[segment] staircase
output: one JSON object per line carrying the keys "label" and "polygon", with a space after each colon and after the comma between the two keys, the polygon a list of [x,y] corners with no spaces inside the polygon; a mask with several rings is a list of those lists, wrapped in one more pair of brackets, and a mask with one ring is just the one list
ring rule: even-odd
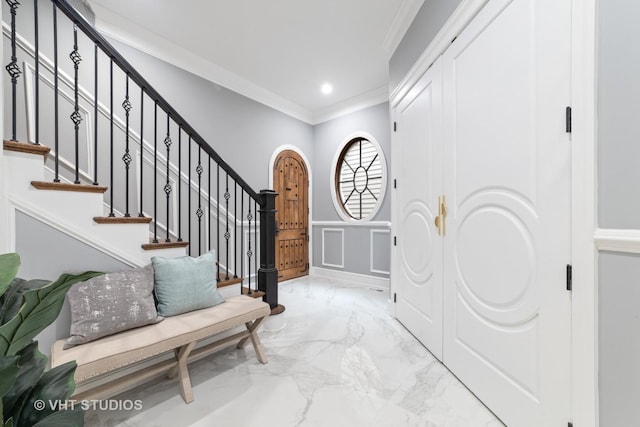
{"label": "staircase", "polygon": [[[10,91],[5,91],[5,110],[12,119],[3,128],[11,134],[3,143],[4,156],[0,174],[10,208],[19,210],[129,265],[143,266],[154,256],[197,256],[210,250],[216,250],[218,285],[228,295],[242,293],[262,298],[277,309],[277,271],[275,267],[275,192],[268,190],[255,192],[156,90],[65,0],[39,0],[21,5],[15,0],[6,0],[9,7],[3,7],[3,24],[10,60],[6,67],[10,81]],[[40,35],[39,28],[53,28],[53,35]],[[22,34],[34,34],[30,41]],[[63,40],[72,45],[62,47]]]}

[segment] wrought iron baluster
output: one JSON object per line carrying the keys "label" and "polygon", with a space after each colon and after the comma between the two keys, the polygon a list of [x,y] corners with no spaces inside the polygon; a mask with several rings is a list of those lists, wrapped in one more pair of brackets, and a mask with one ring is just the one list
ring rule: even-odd
{"label": "wrought iron baluster", "polygon": [[113,118],[114,110],[114,96],[113,73],[113,60],[111,57],[110,62],[110,184],[109,188],[110,196],[110,210],[109,217],[115,217],[114,210],[114,122]]}
{"label": "wrought iron baluster", "polygon": [[231,235],[229,228],[229,201],[230,197],[229,188],[229,176],[227,172],[226,177],[226,186],[224,195],[225,201],[225,213],[226,217],[225,232],[224,236],[226,243],[226,269],[225,280],[229,280],[229,269],[230,265],[229,258],[229,240]]}
{"label": "wrought iron baluster", "polygon": [[12,135],[11,140],[16,141],[17,139],[16,133],[17,123],[17,82],[21,72],[20,68],[17,62],[16,45],[16,11],[20,3],[16,0],[6,0],[10,8],[11,18],[11,61],[5,68],[11,78],[12,90]]}
{"label": "wrought iron baluster", "polygon": [[181,233],[182,215],[181,216],[182,208],[182,185],[181,181],[182,177],[181,173],[182,153],[181,137],[182,131],[182,125],[179,125],[178,136],[178,177],[177,181],[178,189],[178,235],[177,242],[182,242],[183,241]]}
{"label": "wrought iron baluster", "polygon": [[39,90],[40,85],[39,82],[40,70],[39,61],[39,29],[38,6],[38,0],[34,0],[34,36],[35,40],[34,44],[35,56],[35,144],[38,145],[40,144],[39,131],[40,131],[39,120],[40,107]]}
{"label": "wrought iron baluster", "polygon": [[237,271],[237,239],[238,241],[237,234],[237,190],[238,186],[236,181],[234,179],[234,229],[233,227],[234,235],[234,250],[233,254],[234,262],[234,278],[238,278]]}
{"label": "wrought iron baluster", "polygon": [[209,224],[208,231],[208,250],[211,251],[212,242],[212,228],[210,223],[211,221],[211,214],[210,216],[211,208],[211,157],[208,157],[208,197],[207,204]]}
{"label": "wrought iron baluster", "polygon": [[201,255],[202,249],[201,241],[202,239],[202,217],[204,213],[202,209],[201,198],[201,180],[203,169],[201,162],[201,156],[202,148],[198,145],[198,165],[196,169],[198,176],[198,208],[196,212],[196,216],[198,217],[198,255]]}
{"label": "wrought iron baluster", "polygon": [[[99,185],[98,178],[98,47],[97,43],[94,43],[94,136],[94,178],[93,185]],[[36,76],[38,76],[38,72],[36,72]],[[35,0],[36,2],[39,0]]]}
{"label": "wrought iron baluster", "polygon": [[75,177],[74,184],[80,184],[79,175],[79,126],[82,121],[82,117],[79,113],[79,95],[78,91],[79,65],[82,59],[78,51],[77,28],[75,24],[73,30],[73,35],[74,41],[73,50],[69,55],[74,65],[74,110],[70,117],[70,118],[74,124],[75,146]]}
{"label": "wrought iron baluster", "polygon": [[164,187],[164,191],[166,195],[166,237],[165,242],[170,242],[170,195],[172,191],[172,187],[170,181],[170,149],[172,142],[170,135],[170,117],[167,113],[167,129],[166,136],[164,142],[166,149],[166,182]]}
{"label": "wrought iron baluster", "polygon": [[[240,277],[243,278],[244,283],[244,268],[243,270],[244,264],[244,194],[244,190],[241,190],[241,208],[240,229],[241,227],[240,234],[241,243],[240,254]],[[242,288],[241,291],[242,293]]]}
{"label": "wrought iron baluster", "polygon": [[248,264],[247,262],[248,268],[248,293],[251,294],[251,263],[253,255],[252,247],[251,234],[251,226],[253,218],[254,218],[252,213],[251,206],[251,198],[249,195],[248,200],[248,205],[249,211],[247,216],[248,224],[248,248],[247,252]]}
{"label": "wrought iron baluster", "polygon": [[153,192],[154,214],[154,232],[153,243],[158,243],[157,234],[157,225],[158,221],[157,208],[157,149],[157,114],[158,104],[155,100],[154,107],[154,179]]}
{"label": "wrought iron baluster", "polygon": [[54,167],[55,171],[54,176],[54,182],[60,182],[59,175],[59,95],[59,79],[58,75],[59,71],[58,62],[58,43],[57,20],[57,8],[55,3],[52,3],[53,33],[54,57],[54,144],[55,158]]}
{"label": "wrought iron baluster", "polygon": [[130,165],[132,161],[132,158],[130,154],[130,112],[132,108],[129,95],[129,75],[126,76],[125,91],[125,99],[122,104],[122,106],[125,111],[125,152],[122,158],[125,166],[125,210],[124,217],[130,217],[129,206],[129,192],[130,170]]}
{"label": "wrought iron baluster", "polygon": [[219,216],[220,198],[219,188],[220,184],[220,166],[221,165],[217,164],[217,170],[216,193],[216,221],[217,231],[216,235],[217,245],[216,251],[217,263],[217,280],[220,281],[220,220]]}
{"label": "wrought iron baluster", "polygon": [[143,192],[144,162],[144,88],[141,88],[140,103],[140,137],[139,141],[140,147],[140,157],[139,172],[140,178],[139,189],[139,217],[144,217],[143,206],[143,200],[144,196]]}
{"label": "wrought iron baluster", "polygon": [[188,191],[188,238],[189,244],[188,251],[188,255],[191,256],[192,239],[191,230],[192,204],[191,199],[191,195],[192,191],[191,187],[192,157],[192,150],[191,135],[189,135],[188,142],[188,183],[187,187]]}
{"label": "wrought iron baluster", "polygon": [[254,273],[255,277],[256,289],[258,289],[258,258],[257,254],[258,250],[258,232],[257,225],[258,213],[257,202],[254,198],[254,210],[256,214],[256,219],[254,222],[254,245],[256,253],[256,255],[254,258]]}

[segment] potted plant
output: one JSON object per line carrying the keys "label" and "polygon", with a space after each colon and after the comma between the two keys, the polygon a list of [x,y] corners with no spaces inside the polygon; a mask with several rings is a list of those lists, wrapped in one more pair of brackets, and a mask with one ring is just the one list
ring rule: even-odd
{"label": "potted plant", "polygon": [[79,405],[65,406],[65,401],[70,398],[75,389],[74,374],[76,366],[74,361],[46,371],[49,359],[38,350],[38,343],[32,339],[54,321],[60,312],[67,290],[74,284],[88,279],[102,273],[94,272],[87,272],[77,275],[63,274],[56,281],[34,280],[27,281],[15,277],[20,265],[20,258],[16,253],[0,255],[0,406],[2,416],[0,427],[60,427],[84,426],[84,412]]}

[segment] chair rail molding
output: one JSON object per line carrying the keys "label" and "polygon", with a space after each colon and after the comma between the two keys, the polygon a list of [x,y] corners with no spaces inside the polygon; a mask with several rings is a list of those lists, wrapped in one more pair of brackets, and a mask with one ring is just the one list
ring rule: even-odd
{"label": "chair rail molding", "polygon": [[640,230],[632,229],[604,229],[598,228],[594,234],[594,239],[596,247],[599,251],[606,251],[636,254],[640,254]]}

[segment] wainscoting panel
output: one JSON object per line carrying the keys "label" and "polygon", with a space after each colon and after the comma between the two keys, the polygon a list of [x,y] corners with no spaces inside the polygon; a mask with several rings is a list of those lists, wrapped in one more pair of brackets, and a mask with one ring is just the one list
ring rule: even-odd
{"label": "wainscoting panel", "polygon": [[336,221],[313,221],[312,226],[312,241],[313,251],[312,266],[320,270],[335,270],[367,277],[389,279],[391,244],[391,232],[389,223],[380,221],[360,224],[352,224]]}
{"label": "wainscoting panel", "polygon": [[322,247],[321,251],[322,255],[322,266],[344,269],[344,229],[323,228],[322,231]]}
{"label": "wainscoting panel", "polygon": [[390,241],[391,231],[387,229],[372,229],[370,232],[370,269],[371,273],[375,273],[389,275],[390,273]]}

